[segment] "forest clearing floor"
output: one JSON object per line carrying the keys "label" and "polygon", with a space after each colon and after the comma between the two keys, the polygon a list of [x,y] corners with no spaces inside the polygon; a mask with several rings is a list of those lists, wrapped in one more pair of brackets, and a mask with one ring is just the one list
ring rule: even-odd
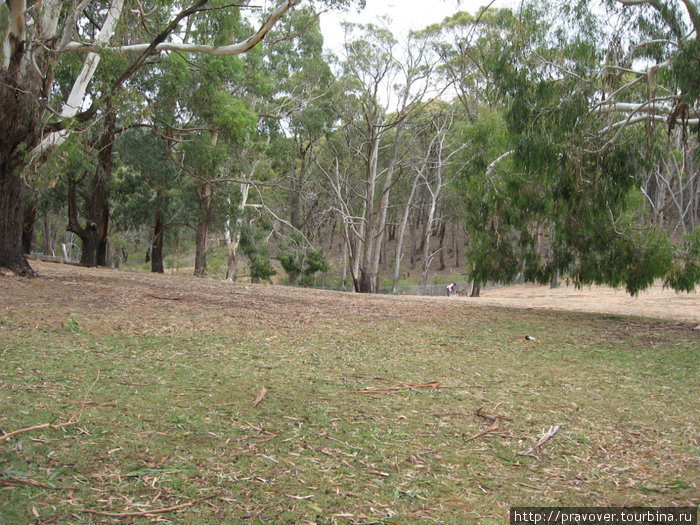
{"label": "forest clearing floor", "polygon": [[[697,296],[656,289],[631,299],[620,292],[592,289],[518,287],[486,291],[483,298],[376,296],[77,267],[34,262],[38,280],[0,275],[0,524],[33,523],[452,523],[507,524],[509,508],[518,505],[603,506],[607,505],[692,506],[700,504],[700,338]],[[570,309],[563,307],[567,295],[591,294],[587,303],[569,296]]]}
{"label": "forest clearing floor", "polygon": [[553,290],[548,286],[520,285],[482,290],[482,297],[474,299],[481,304],[505,306],[509,307],[575,311],[640,316],[700,324],[700,294],[697,290],[691,293],[678,293],[658,283],[634,297],[629,295],[623,288],[618,289],[602,286],[585,286],[578,289],[573,286],[561,285]]}

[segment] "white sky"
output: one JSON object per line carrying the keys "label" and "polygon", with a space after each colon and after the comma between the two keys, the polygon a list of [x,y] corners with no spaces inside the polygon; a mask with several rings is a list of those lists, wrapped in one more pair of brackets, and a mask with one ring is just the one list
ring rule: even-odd
{"label": "white sky", "polygon": [[[431,24],[438,22],[460,10],[469,12],[473,14],[477,13],[482,6],[490,4],[488,0],[366,0],[366,7],[359,15],[354,9],[344,13],[330,12],[321,15],[321,26],[324,36],[325,46],[338,54],[342,46],[343,34],[340,22],[344,20],[359,23],[365,23],[376,22],[379,16],[388,15],[392,20],[392,29],[395,36],[400,42],[410,29],[421,29]],[[491,7],[508,7],[514,9],[519,5],[519,0],[496,0]]]}

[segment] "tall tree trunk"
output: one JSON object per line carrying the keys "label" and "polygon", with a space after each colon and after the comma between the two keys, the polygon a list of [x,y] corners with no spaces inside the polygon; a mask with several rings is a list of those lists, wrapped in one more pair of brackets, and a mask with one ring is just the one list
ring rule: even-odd
{"label": "tall tree trunk", "polygon": [[240,243],[245,211],[251,185],[246,183],[240,185],[241,197],[237,207],[238,212],[232,228],[230,219],[226,220],[225,235],[228,250],[228,264],[227,266],[226,279],[236,282],[237,278],[238,256],[238,251]]}
{"label": "tall tree trunk", "polygon": [[445,255],[446,248],[445,247],[446,225],[443,219],[440,224],[438,231],[439,237],[439,259],[440,263],[439,270],[445,270],[446,266]]}
{"label": "tall tree trunk", "polygon": [[[421,174],[421,171],[417,171],[411,187],[411,191],[405,205],[403,216],[398,228],[395,250],[395,259],[394,276],[392,290],[393,295],[397,293],[399,277],[400,277],[400,266],[402,255],[402,249],[405,232],[409,218],[413,201]],[[415,245],[413,241],[411,248],[412,251]],[[413,255],[411,255],[411,259],[413,262]]]}
{"label": "tall tree trunk", "polygon": [[151,251],[151,273],[164,273],[163,258],[163,249],[165,229],[165,225],[163,220],[160,206],[157,206],[155,212],[155,220],[154,233]]}
{"label": "tall tree trunk", "polygon": [[475,279],[472,282],[470,297],[480,297],[481,282]]}
{"label": "tall tree trunk", "polygon": [[363,206],[363,212],[365,231],[361,233],[364,240],[362,247],[362,253],[358,284],[357,292],[364,293],[376,293],[378,289],[378,268],[374,266],[375,235],[377,224],[375,213],[375,193],[378,175],[379,138],[376,134],[376,131],[372,125],[368,147],[365,194]]}
{"label": "tall tree trunk", "polygon": [[27,202],[24,208],[22,238],[22,242],[23,254],[30,254],[34,235],[34,227],[36,220],[37,202]]}
{"label": "tall tree trunk", "polygon": [[330,222],[330,229],[328,245],[328,252],[329,252],[333,250],[333,244],[337,223],[337,217],[333,216],[333,217]]}
{"label": "tall tree trunk", "polygon": [[43,252],[50,256],[54,256],[54,230],[52,227],[52,217],[51,208],[47,205],[45,210],[43,214]]}
{"label": "tall tree trunk", "polygon": [[101,135],[97,143],[98,151],[98,162],[93,183],[90,208],[97,226],[99,237],[96,256],[96,262],[98,266],[107,266],[107,241],[109,225],[109,185],[112,176],[113,160],[113,149],[115,138],[116,116],[113,109],[109,108],[105,115],[105,119]]}
{"label": "tall tree trunk", "polygon": [[6,170],[0,165],[0,267],[8,269],[19,275],[26,276],[36,276],[35,272],[31,268],[23,254],[22,240],[24,188],[24,182],[19,175],[15,175],[12,171]]}
{"label": "tall tree trunk", "polygon": [[28,163],[27,153],[38,144],[40,137],[40,113],[39,96],[42,85],[41,78],[30,62],[24,39],[24,26],[21,20],[16,24],[10,24],[10,36],[7,41],[10,45],[9,66],[5,69],[0,69],[0,149],[0,267],[8,269],[19,275],[28,276],[36,276],[23,254],[22,237],[24,213],[24,191],[25,183],[22,177],[23,170]]}
{"label": "tall tree trunk", "polygon": [[207,276],[207,261],[206,257],[207,245],[207,239],[211,221],[212,209],[212,185],[208,182],[206,182],[196,188],[196,192],[199,200],[199,212],[200,216],[197,230],[196,243],[195,266],[194,275],[200,277]]}
{"label": "tall tree trunk", "polygon": [[415,269],[416,265],[416,256],[418,252],[417,247],[417,232],[419,224],[418,214],[416,210],[414,210],[411,217],[411,235],[410,258],[410,265],[411,269]]}
{"label": "tall tree trunk", "polygon": [[433,255],[430,251],[430,240],[432,232],[432,224],[433,224],[436,207],[436,196],[433,192],[431,195],[431,203],[430,203],[424,229],[422,242],[423,248],[421,270],[421,277],[419,285],[423,290],[427,283],[427,278],[433,258]]}
{"label": "tall tree trunk", "polygon": [[452,225],[452,236],[454,256],[455,261],[454,265],[455,269],[460,267],[460,242],[457,233],[457,229],[454,223]]}

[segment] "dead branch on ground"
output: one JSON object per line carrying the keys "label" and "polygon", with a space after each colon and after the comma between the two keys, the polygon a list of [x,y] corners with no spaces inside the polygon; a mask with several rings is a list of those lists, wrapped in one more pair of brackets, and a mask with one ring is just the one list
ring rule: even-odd
{"label": "dead branch on ground", "polygon": [[8,440],[15,436],[20,434],[42,429],[49,428],[56,430],[64,427],[78,424],[81,420],[83,413],[88,406],[92,404],[86,400],[99,379],[100,375],[100,370],[98,370],[96,378],[86,392],[79,410],[74,414],[69,417],[68,421],[61,423],[45,423],[20,429],[4,434],[0,437],[0,444]]}
{"label": "dead branch on ground", "polygon": [[4,479],[0,478],[0,485],[5,485],[18,484],[22,483],[41,488],[52,490],[75,490],[75,487],[54,486],[47,484],[41,483],[27,478],[9,477],[11,478]]}
{"label": "dead branch on ground", "polygon": [[467,442],[474,440],[482,436],[495,431],[500,428],[500,423],[501,419],[509,419],[504,417],[486,413],[482,411],[483,406],[476,411],[477,416],[492,422],[492,425],[486,429],[476,433],[465,440]]}

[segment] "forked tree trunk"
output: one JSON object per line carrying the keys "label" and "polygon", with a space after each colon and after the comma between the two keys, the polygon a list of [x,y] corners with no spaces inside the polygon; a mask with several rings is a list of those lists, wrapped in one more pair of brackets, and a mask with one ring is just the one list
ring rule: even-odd
{"label": "forked tree trunk", "polygon": [[77,182],[71,182],[69,193],[69,222],[66,229],[78,235],[82,244],[81,264],[89,267],[102,266],[107,266],[107,239],[109,215],[109,201],[108,186],[112,175],[113,155],[113,148],[115,133],[115,117],[113,111],[108,111],[105,116],[105,122],[100,137],[95,146],[98,150],[98,163],[87,192],[83,193],[84,205],[85,227],[80,224],[77,201]]}

